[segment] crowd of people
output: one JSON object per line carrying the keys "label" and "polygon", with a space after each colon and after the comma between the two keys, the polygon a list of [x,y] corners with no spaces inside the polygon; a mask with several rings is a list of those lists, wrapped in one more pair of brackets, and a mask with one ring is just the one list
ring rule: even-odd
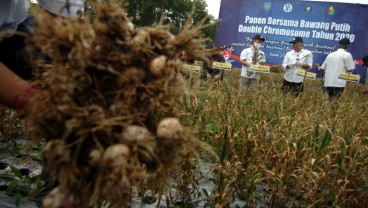
{"label": "crowd of people", "polygon": [[[285,54],[282,65],[284,72],[283,83],[281,89],[284,93],[291,93],[296,96],[303,91],[304,87],[305,76],[312,67],[313,65],[313,55],[311,51],[303,48],[303,41],[302,37],[295,37],[288,43],[292,44],[292,49]],[[324,75],[323,87],[327,90],[330,101],[341,96],[345,88],[347,81],[343,79],[339,79],[339,73],[352,73],[355,67],[355,62],[352,56],[348,51],[350,43],[349,38],[342,38],[338,44],[338,49],[327,56],[323,63],[319,68]],[[265,40],[261,35],[257,34],[251,39],[251,46],[245,49],[241,52],[240,59],[242,66],[240,84],[241,87],[245,88],[249,87],[252,88],[256,88],[260,79],[259,72],[255,72],[249,67],[253,64],[257,65],[261,64],[265,64],[266,60],[264,52],[260,50],[261,45]],[[362,60],[365,67],[368,63],[368,54]],[[304,77],[297,74],[296,70],[300,70],[305,74]]]}

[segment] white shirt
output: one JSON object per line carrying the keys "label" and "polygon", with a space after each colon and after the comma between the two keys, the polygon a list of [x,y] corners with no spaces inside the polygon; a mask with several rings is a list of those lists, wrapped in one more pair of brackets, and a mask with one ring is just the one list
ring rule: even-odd
{"label": "white shirt", "polygon": [[84,1],[82,0],[69,0],[69,5],[65,4],[68,2],[65,0],[38,0],[39,7],[40,6],[51,13],[65,17],[76,17],[83,16],[84,12]]}
{"label": "white shirt", "polygon": [[355,62],[354,61],[351,54],[343,49],[342,50],[341,48],[336,51],[328,55],[325,60],[321,67],[322,70],[325,70],[325,77],[324,86],[327,87],[345,87],[346,83],[346,80],[337,79],[340,73],[346,73],[348,69],[349,70],[354,70],[355,66]]}
{"label": "white shirt", "polygon": [[[240,60],[245,60],[249,63],[252,63],[253,58],[255,50],[254,50],[253,46],[250,47],[245,49],[241,52],[240,56]],[[242,69],[241,74],[242,77],[250,78],[254,78],[259,79],[260,77],[260,73],[256,72],[254,72],[249,76],[247,76],[247,73],[250,67],[242,65]],[[262,62],[266,62],[264,51],[258,50],[259,55],[258,57],[257,64],[259,64]]]}
{"label": "white shirt", "polygon": [[288,64],[294,64],[298,62],[302,64],[306,64],[310,66],[311,68],[312,64],[313,56],[310,50],[303,49],[298,52],[294,50],[287,52],[284,58],[282,66],[284,71],[285,71],[284,78],[286,81],[290,82],[299,83],[303,82],[303,77],[302,77],[295,75],[295,71],[298,69],[305,71],[307,71],[300,66],[295,66],[290,68],[286,68]]}
{"label": "white shirt", "polygon": [[28,10],[30,5],[30,1],[28,0],[0,0],[0,37],[9,37],[13,35],[17,28],[20,23],[25,20],[28,16]]}

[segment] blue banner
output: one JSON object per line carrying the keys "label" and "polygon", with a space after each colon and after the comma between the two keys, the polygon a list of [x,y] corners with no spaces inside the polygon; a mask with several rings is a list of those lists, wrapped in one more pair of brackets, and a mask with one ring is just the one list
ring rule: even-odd
{"label": "blue banner", "polygon": [[349,38],[351,42],[349,50],[357,64],[354,73],[361,76],[360,84],[365,82],[367,72],[366,67],[362,67],[361,58],[368,53],[368,40],[367,36],[368,32],[368,5],[342,3],[307,1],[295,0],[291,1],[283,0],[222,0],[220,10],[219,19],[221,20],[219,24],[215,43],[219,46],[231,46],[231,48],[224,52],[225,57],[232,61],[234,66],[240,67],[239,57],[242,50],[250,46],[252,37],[256,34],[260,34],[267,39],[260,49],[265,52],[267,63],[273,65],[281,64],[287,51],[292,49],[290,42],[294,36],[299,36],[303,38],[304,42],[304,48],[313,52],[313,66],[312,71],[319,75],[316,64],[322,64],[328,54],[338,49],[338,41],[343,38]]}

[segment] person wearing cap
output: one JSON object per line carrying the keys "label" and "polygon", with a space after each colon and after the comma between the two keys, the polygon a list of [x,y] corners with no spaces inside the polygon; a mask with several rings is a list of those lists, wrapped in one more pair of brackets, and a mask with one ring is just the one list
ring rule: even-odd
{"label": "person wearing cap", "polygon": [[326,58],[320,69],[325,71],[325,80],[324,85],[327,89],[329,97],[330,102],[335,98],[339,98],[342,94],[346,85],[347,81],[345,80],[339,79],[339,73],[351,73],[355,67],[355,63],[351,54],[347,51],[350,45],[350,41],[348,38],[344,38],[339,41],[339,47],[336,51],[329,54]]}
{"label": "person wearing cap", "polygon": [[250,67],[252,64],[261,65],[259,64],[264,64],[266,61],[264,52],[260,50],[261,44],[266,40],[262,36],[258,34],[253,37],[251,42],[251,46],[247,48],[242,51],[240,57],[240,61],[242,65],[241,77],[240,82],[240,87],[245,88],[249,87],[252,88],[256,88],[258,85],[260,77],[260,73],[251,71]]}
{"label": "person wearing cap", "polygon": [[295,74],[297,70],[303,70],[306,74],[306,71],[310,69],[312,65],[313,56],[310,50],[303,49],[303,39],[300,37],[295,37],[288,43],[292,44],[293,50],[287,52],[284,58],[282,65],[284,72],[285,72],[284,77],[283,84],[281,88],[283,92],[288,93],[293,93],[297,96],[301,92],[303,91],[304,85],[304,77],[298,76]]}

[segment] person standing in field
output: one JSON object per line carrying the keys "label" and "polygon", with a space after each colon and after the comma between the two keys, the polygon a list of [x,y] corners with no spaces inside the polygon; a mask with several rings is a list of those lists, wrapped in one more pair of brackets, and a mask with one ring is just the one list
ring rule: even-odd
{"label": "person standing in field", "polygon": [[260,34],[256,35],[252,38],[251,46],[247,48],[242,51],[240,57],[240,61],[242,65],[241,77],[240,82],[240,87],[243,88],[257,88],[259,83],[260,75],[260,73],[251,71],[249,67],[253,64],[257,65],[264,64],[266,61],[264,52],[260,50],[261,45],[265,40]]}
{"label": "person standing in field", "polygon": [[335,98],[339,98],[342,94],[347,83],[347,81],[339,78],[339,73],[351,73],[355,67],[355,63],[353,59],[351,53],[347,52],[350,44],[350,40],[348,38],[344,38],[339,41],[339,48],[337,51],[333,52],[327,56],[320,69],[325,71],[325,80],[324,85],[327,89],[329,97],[330,102]]}
{"label": "person standing in field", "polygon": [[[366,55],[362,58],[362,62],[363,62],[362,66],[366,66],[367,68],[368,64],[368,54]],[[364,94],[368,93],[368,89],[365,90],[361,92],[363,93]]]}
{"label": "person standing in field", "polygon": [[300,37],[294,37],[294,39],[288,43],[293,45],[293,50],[287,52],[284,58],[282,65],[284,72],[285,72],[284,77],[283,84],[281,88],[284,93],[293,93],[297,96],[301,92],[303,92],[304,88],[304,79],[306,78],[296,75],[296,70],[301,70],[306,73],[310,69],[312,65],[313,56],[310,50],[303,49],[303,39]]}

